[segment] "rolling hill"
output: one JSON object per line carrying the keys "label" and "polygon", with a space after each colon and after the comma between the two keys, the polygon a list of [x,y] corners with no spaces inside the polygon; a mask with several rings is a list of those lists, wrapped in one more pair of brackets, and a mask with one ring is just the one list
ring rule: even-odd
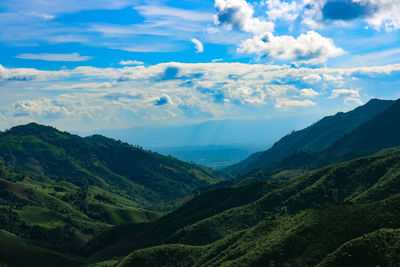
{"label": "rolling hill", "polygon": [[[376,237],[374,232],[400,228],[400,149],[390,149],[375,155],[332,165],[313,171],[287,182],[261,182],[238,188],[220,189],[203,194],[189,202],[176,211],[152,223],[112,228],[87,245],[91,260],[105,260],[122,256],[118,266],[153,266],[156,261],[162,266],[264,266],[270,262],[280,266],[311,266],[321,263],[321,266],[335,266],[331,263],[339,260],[345,244],[354,242],[357,255],[362,255],[359,239],[364,235]],[[393,246],[389,244],[387,248],[382,248],[375,260],[382,260],[381,254],[387,252],[394,260]],[[398,242],[395,234],[391,242]],[[105,242],[111,237],[115,238],[109,243]],[[219,197],[228,201],[216,201]],[[363,258],[354,258],[353,262],[357,260]],[[134,251],[126,257],[130,251]],[[390,233],[388,239],[392,238]]]}
{"label": "rolling hill", "polygon": [[[34,124],[14,128],[0,135],[0,224],[2,228],[0,243],[11,239],[31,257],[35,253],[41,257],[49,257],[54,262],[66,260],[73,266],[87,265],[96,266],[338,266],[398,266],[399,259],[400,203],[400,120],[400,99],[385,109],[318,152],[296,152],[278,162],[255,171],[231,183],[221,183],[213,187],[216,181],[225,180],[221,174],[100,136],[82,138]],[[178,180],[184,184],[178,188],[175,199],[166,185],[162,188],[152,185],[167,182],[171,176],[163,168],[166,162],[176,170],[171,185],[175,186]],[[16,261],[15,254],[7,254],[7,247],[0,247],[0,263],[11,264]],[[196,190],[202,193],[192,199],[178,194],[191,185],[190,176],[194,179],[189,196]],[[187,202],[168,214],[160,212],[167,207],[172,207],[187,200]],[[142,177],[131,171],[127,166],[141,166]],[[152,181],[144,181],[138,177],[150,178],[154,175],[162,176]],[[32,261],[32,266],[40,266],[39,261]],[[375,100],[369,105],[386,103]],[[132,194],[136,191],[144,190],[142,194]],[[152,212],[145,207],[153,207]]]}
{"label": "rolling hill", "polygon": [[95,236],[112,226],[130,223],[138,223],[154,221],[192,196],[194,190],[223,180],[227,177],[219,173],[155,153],[114,140],[97,135],[84,138],[57,130],[51,127],[31,123],[31,124],[15,127],[0,134],[0,225],[2,230],[9,232],[38,246],[58,251],[73,253]]}

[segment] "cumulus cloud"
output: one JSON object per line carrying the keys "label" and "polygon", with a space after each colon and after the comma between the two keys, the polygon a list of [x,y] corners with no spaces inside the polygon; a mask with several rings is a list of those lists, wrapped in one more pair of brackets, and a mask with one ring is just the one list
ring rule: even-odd
{"label": "cumulus cloud", "polygon": [[78,53],[64,54],[55,54],[44,53],[40,54],[20,54],[14,57],[21,59],[39,60],[48,61],[53,61],[72,62],[78,62],[90,60],[93,57],[87,56],[82,56]]}
{"label": "cumulus cloud", "polygon": [[304,97],[308,97],[313,98],[319,95],[319,93],[315,91],[314,90],[309,88],[310,89],[301,89],[300,91],[300,95]]}
{"label": "cumulus cloud", "polygon": [[365,18],[366,22],[374,28],[378,29],[382,28],[386,30],[396,30],[400,29],[400,2],[397,0],[357,0],[362,4],[366,6],[371,6],[375,9],[370,14],[370,15]]}
{"label": "cumulus cloud", "polygon": [[191,40],[191,41],[194,45],[195,43],[195,48],[197,53],[203,53],[204,51],[204,47],[202,43],[203,42],[201,42],[198,40],[194,38],[192,39]]}
{"label": "cumulus cloud", "polygon": [[376,29],[395,30],[400,28],[400,2],[397,0],[344,0],[340,1],[334,0],[326,0],[321,10],[324,19],[333,20],[342,20],[347,21],[357,19],[363,19],[371,26]]}
{"label": "cumulus cloud", "polygon": [[55,100],[51,100],[47,98],[43,98],[38,100],[24,101],[19,101],[15,103],[14,108],[14,117],[28,117],[35,118],[33,117],[55,118],[67,116],[71,113],[70,112],[67,107]]}
{"label": "cumulus cloud", "polygon": [[359,90],[353,89],[333,89],[329,98],[334,99],[332,98],[337,98],[342,95],[354,98],[356,98],[360,97]]}
{"label": "cumulus cloud", "polygon": [[[290,21],[298,19],[302,24],[315,29],[324,27],[324,25],[329,24],[335,21],[341,21],[350,22],[357,19],[365,21],[368,25],[377,30],[382,29],[387,31],[400,29],[400,2],[397,0],[308,0],[298,1],[268,0],[265,2],[267,9],[266,13],[271,21],[279,19]],[[347,24],[340,24],[344,26]]]}
{"label": "cumulus cloud", "polygon": [[286,98],[278,98],[276,101],[275,107],[278,108],[283,108],[296,107],[300,107],[315,106],[316,104],[316,103],[310,100],[293,100]]}
{"label": "cumulus cloud", "polygon": [[296,38],[287,35],[275,36],[270,32],[261,35],[255,36],[242,42],[238,48],[238,52],[243,53],[252,53],[275,60],[298,60],[310,63],[316,64],[325,62],[329,58],[338,56],[344,53],[343,49],[336,47],[332,39],[324,37],[314,31],[309,31],[306,33],[301,35]]}
{"label": "cumulus cloud", "polygon": [[253,6],[249,4],[246,0],[215,0],[215,7],[218,12],[214,17],[214,21],[216,25],[220,24],[224,26],[229,29],[236,29],[255,34],[259,34],[267,32],[272,32],[275,26],[273,22],[263,20],[259,18],[254,17],[254,10]]}
{"label": "cumulus cloud", "polygon": [[278,0],[267,0],[266,3],[268,9],[265,14],[267,14],[269,19],[274,20],[280,19],[292,21],[297,19],[299,15],[299,12],[302,6],[295,1],[289,2],[282,1]]}
{"label": "cumulus cloud", "polygon": [[119,64],[122,65],[144,65],[144,62],[135,60],[127,60],[125,61],[120,61]]}
{"label": "cumulus cloud", "polygon": [[309,0],[303,7],[303,23],[309,26],[316,27],[321,27],[324,23],[328,23],[331,21],[347,21],[347,22],[358,19],[364,21],[373,28],[378,30],[383,29],[387,31],[400,29],[400,2],[396,0],[322,0],[324,1],[316,0]]}
{"label": "cumulus cloud", "polygon": [[313,73],[312,73],[308,75],[304,77],[303,76],[303,81],[305,81],[307,83],[316,83],[321,81],[322,79],[320,75]]}
{"label": "cumulus cloud", "polygon": [[323,74],[323,79],[326,81],[330,81],[335,82],[343,80],[343,77],[339,75],[337,75]]}

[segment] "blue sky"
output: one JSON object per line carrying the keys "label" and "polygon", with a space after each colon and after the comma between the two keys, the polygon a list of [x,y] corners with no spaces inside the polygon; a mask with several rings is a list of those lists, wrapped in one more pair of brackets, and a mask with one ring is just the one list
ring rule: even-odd
{"label": "blue sky", "polygon": [[185,0],[181,1],[101,0],[2,0],[0,7],[0,129],[31,121],[53,125],[63,129],[89,131],[103,129],[119,129],[137,126],[190,124],[211,120],[236,119],[260,119],[300,115],[315,117],[353,108],[373,98],[400,98],[400,2],[396,0],[267,0],[259,1],[231,0]]}

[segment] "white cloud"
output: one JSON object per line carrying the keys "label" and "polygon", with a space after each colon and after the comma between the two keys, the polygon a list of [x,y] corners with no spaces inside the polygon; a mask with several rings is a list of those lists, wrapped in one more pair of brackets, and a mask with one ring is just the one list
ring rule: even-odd
{"label": "white cloud", "polygon": [[144,65],[144,62],[135,60],[127,60],[125,61],[120,61],[119,64],[122,65]]}
{"label": "white cloud", "polygon": [[316,103],[310,100],[293,100],[286,98],[278,98],[276,101],[275,107],[278,108],[283,108],[296,107],[300,107],[315,106],[316,104]]}
{"label": "white cloud", "polygon": [[203,42],[201,42],[198,40],[194,38],[192,38],[191,41],[194,45],[195,43],[195,48],[197,53],[203,53],[204,51],[204,47],[202,43]]}
{"label": "white cloud", "polygon": [[343,49],[336,47],[331,39],[323,37],[314,31],[309,31],[306,33],[300,35],[297,39],[289,35],[275,36],[271,32],[261,35],[255,36],[251,39],[247,39],[240,44],[238,48],[238,52],[243,53],[253,53],[275,60],[298,60],[314,64],[325,62],[328,58],[338,56],[344,53]]}
{"label": "white cloud", "polygon": [[343,95],[346,96],[353,97],[351,98],[356,98],[360,97],[359,90],[353,89],[335,89],[331,91],[331,94],[329,98],[334,99],[332,98],[337,98]]}
{"label": "white cloud", "polygon": [[266,3],[268,9],[265,14],[267,14],[269,19],[274,20],[280,19],[292,21],[297,19],[299,15],[299,12],[302,6],[295,1],[289,2],[282,1],[278,0],[267,0]]}
{"label": "white cloud", "polygon": [[[397,88],[400,84],[396,78],[400,71],[400,64],[374,67],[350,68],[293,68],[287,65],[244,64],[240,63],[201,63],[191,64],[171,62],[154,65],[127,66],[122,68],[109,68],[79,67],[71,70],[45,71],[25,68],[11,69],[0,66],[0,74],[2,98],[0,98],[1,112],[9,124],[32,120],[55,123],[59,125],[72,125],[77,128],[94,129],[104,128],[105,124],[115,127],[129,127],[133,125],[147,125],[157,123],[184,123],[212,119],[249,118],[260,117],[285,112],[296,112],[296,108],[302,107],[310,113],[314,106],[322,104],[339,112],[341,108],[333,99],[341,99],[349,104],[357,104],[366,99],[360,97],[361,89],[367,95],[379,96],[377,88],[382,85]],[[315,82],[311,90],[302,78],[313,77],[339,78],[343,85],[330,82]],[[389,91],[385,90],[385,98]],[[395,90],[393,98],[397,95]]]}
{"label": "white cloud", "polygon": [[14,106],[14,116],[21,117],[29,117],[33,118],[37,117],[54,118],[68,116],[70,113],[67,106],[64,105],[55,100],[51,100],[47,98],[43,98],[38,100],[24,101],[24,100],[16,102]]}
{"label": "white cloud", "polygon": [[320,82],[322,79],[320,75],[313,73],[312,73],[308,75],[304,77],[303,76],[303,81],[307,82],[305,83],[311,83],[309,84]]}
{"label": "white cloud", "polygon": [[301,90],[300,91],[300,95],[304,97],[308,97],[313,98],[319,95],[320,94],[312,89],[303,89]]}
{"label": "white cloud", "polygon": [[31,12],[51,14],[72,13],[77,12],[82,10],[107,9],[109,10],[114,9],[120,9],[128,6],[137,4],[137,0],[115,0],[111,1],[107,0],[87,0],[83,1],[79,0],[71,0],[67,1],[61,0],[44,1],[36,0],[28,0],[24,1],[14,0],[9,0],[1,3],[0,6],[8,10],[15,11],[21,13],[31,13]]}
{"label": "white cloud", "polygon": [[[90,0],[80,1],[73,0],[66,2],[61,0],[47,1],[28,0],[23,3],[17,0],[0,1],[1,14],[0,19],[0,40],[8,44],[22,46],[38,46],[44,44],[54,44],[75,42],[90,46],[139,52],[175,52],[187,48],[184,43],[190,36],[198,36],[202,31],[206,22],[213,22],[213,13],[201,12],[164,6],[154,2],[152,6],[141,6],[137,0],[94,1]],[[83,21],[76,16],[74,23],[69,23],[62,20],[58,21],[51,18],[60,16],[64,13],[70,14],[84,10],[96,9],[101,10],[121,9],[127,6],[135,6],[143,21],[130,24],[114,24],[98,18],[90,22]],[[157,42],[154,42],[154,36],[157,36]],[[133,10],[131,16],[135,16]],[[130,12],[126,10],[122,12]]]}
{"label": "white cloud", "polygon": [[40,54],[20,54],[14,57],[21,59],[37,60],[50,61],[75,62],[78,62],[90,60],[93,57],[87,56],[81,56],[77,53],[65,54],[57,54],[44,53]]}
{"label": "white cloud", "polygon": [[343,79],[344,78],[339,75],[336,76],[328,74],[323,74],[323,79],[326,81],[330,81],[335,82],[343,80]]}
{"label": "white cloud", "polygon": [[134,9],[139,11],[142,15],[146,16],[157,17],[176,17],[184,20],[191,21],[209,22],[212,21],[213,15],[212,13],[201,12],[197,11],[190,10],[171,7],[165,6],[158,6],[154,5],[152,6],[147,5],[143,6],[135,6]]}
{"label": "white cloud", "polygon": [[344,103],[347,104],[363,105],[364,104],[363,101],[362,101],[358,98],[351,97],[347,97],[344,99]]}
{"label": "white cloud", "polygon": [[397,0],[356,0],[365,5],[371,5],[377,7],[377,11],[373,12],[371,16],[369,16],[365,19],[369,25],[376,29],[380,29],[382,28],[388,31],[392,30],[396,30],[400,29],[400,2]]}
{"label": "white cloud", "polygon": [[[400,29],[400,2],[397,0],[355,0],[343,1],[342,7],[344,9],[343,5],[349,5],[348,9],[358,9],[359,13],[354,13],[349,17],[343,17],[342,12],[337,12],[338,16],[337,18],[331,16],[328,20],[324,19],[323,9],[326,7],[326,4],[332,4],[339,1],[325,0],[302,0],[300,15],[302,19],[302,23],[313,28],[322,28],[324,25],[333,21],[337,21],[342,27],[351,25],[351,21],[356,19],[365,21],[369,26],[376,30],[382,29],[388,31]],[[286,14],[287,16],[290,11],[287,11]]]}
{"label": "white cloud", "polygon": [[254,10],[252,6],[245,0],[215,0],[215,5],[214,5],[218,12],[214,17],[214,21],[216,25],[220,24],[224,26],[229,29],[235,28],[243,31],[255,34],[261,34],[267,32],[272,32],[275,26],[273,22],[263,20],[259,18],[254,17]]}

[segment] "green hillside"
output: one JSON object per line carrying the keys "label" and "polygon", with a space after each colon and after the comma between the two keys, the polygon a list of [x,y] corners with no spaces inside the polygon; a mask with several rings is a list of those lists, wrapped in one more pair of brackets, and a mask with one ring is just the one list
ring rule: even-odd
{"label": "green hillside", "polygon": [[282,138],[269,149],[263,152],[255,153],[245,160],[223,170],[226,172],[235,175],[245,174],[255,169],[278,162],[296,152],[318,152],[327,149],[337,141],[358,127],[367,122],[377,115],[390,107],[394,101],[373,99],[364,105],[346,113],[340,112],[333,116],[329,116],[324,118],[312,125],[302,130],[293,132]]}
{"label": "green hillside", "polygon": [[4,266],[1,263],[6,264],[11,267],[50,266],[48,267],[59,266],[83,266],[87,263],[84,259],[79,257],[55,252],[35,246],[16,236],[0,229],[0,266]]}
{"label": "green hillside", "polygon": [[94,136],[83,138],[45,126],[29,124],[13,128],[0,134],[0,229],[7,231],[36,246],[69,253],[77,253],[84,244],[111,227],[131,223],[141,223],[155,221],[170,210],[192,197],[193,191],[201,187],[215,183],[227,177],[208,169],[201,168],[194,165],[182,162],[171,157],[167,157],[100,136]]}
{"label": "green hillside", "polygon": [[[157,266],[266,266],[276,264],[273,266],[315,266],[326,258],[340,258],[328,254],[345,243],[359,237],[365,233],[369,233],[388,226],[399,228],[399,223],[394,221],[399,219],[399,196],[392,198],[387,201],[364,205],[354,204],[345,204],[333,206],[326,206],[303,211],[295,215],[289,215],[263,220],[254,226],[242,231],[235,232],[211,244],[202,246],[180,245],[164,245],[135,251],[122,260],[118,266],[154,266],[155,261],[163,264]],[[383,254],[375,256],[377,261],[384,261],[385,257],[395,259],[399,257],[394,248],[389,246]],[[363,247],[355,248],[353,262],[361,262]],[[397,262],[392,261],[392,265],[382,265],[385,266],[396,266]],[[368,264],[352,266],[376,266]],[[376,213],[384,214],[376,217]]]}
{"label": "green hillside", "polygon": [[208,169],[201,168],[191,164],[183,162],[171,157],[167,157],[105,137],[97,135],[84,138],[64,132],[59,131],[51,127],[43,126],[32,123],[27,125],[15,127],[0,135],[0,156],[5,165],[25,170],[35,175],[48,177],[50,180],[67,182],[82,188],[93,186],[109,191],[114,191],[146,208],[162,210],[168,210],[174,207],[183,198],[197,188],[218,182],[227,177]]}
{"label": "green hillside", "polygon": [[[400,101],[395,101],[393,105],[322,151],[314,153],[298,152],[278,163],[258,170],[236,180],[233,187],[228,187],[231,183],[221,183],[212,188],[216,181],[222,181],[225,177],[218,173],[99,136],[83,138],[60,132],[52,128],[29,124],[27,129],[15,128],[0,135],[0,225],[5,234],[0,240],[10,240],[27,253],[27,259],[36,253],[38,257],[31,266],[41,266],[39,260],[49,257],[49,264],[65,258],[70,266],[90,265],[95,266],[376,266],[398,266],[400,219],[400,147],[393,147],[400,140],[397,136],[399,127],[396,115],[400,113]],[[12,266],[18,264],[14,248],[12,254],[6,246],[0,248],[0,262]],[[160,212],[184,202],[179,208],[167,214]],[[177,188],[176,197],[169,191],[179,181],[183,184]],[[127,166],[141,167],[136,172]]]}
{"label": "green hillside", "polygon": [[[383,228],[400,229],[400,149],[391,149],[372,156],[329,166],[311,172],[287,182],[265,182],[232,189],[221,189],[201,195],[174,212],[153,223],[121,227],[109,230],[108,236],[120,236],[102,249],[98,244],[108,239],[107,235],[90,243],[92,249],[97,246],[98,251],[92,250],[91,260],[104,260],[127,255],[129,250],[133,251],[130,255],[121,259],[119,266],[153,266],[154,262],[165,263],[159,266],[264,266],[270,262],[280,266],[313,266],[324,260],[347,242]],[[215,195],[221,194],[222,198],[225,190],[236,199],[242,199],[232,206],[216,202]],[[189,210],[193,216],[185,216]],[[250,195],[255,198],[249,199],[244,197]]]}

